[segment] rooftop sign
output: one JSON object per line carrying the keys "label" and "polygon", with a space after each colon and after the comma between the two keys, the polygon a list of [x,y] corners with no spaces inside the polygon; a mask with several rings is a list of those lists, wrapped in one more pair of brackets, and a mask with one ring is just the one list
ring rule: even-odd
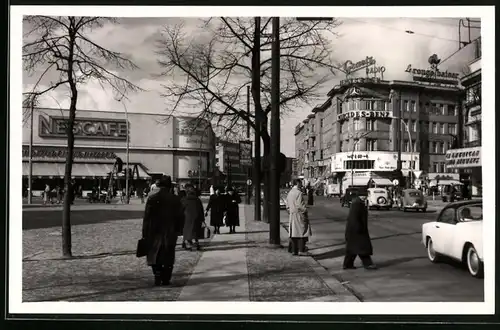
{"label": "rooftop sign", "polygon": [[[73,131],[75,138],[86,139],[103,139],[126,140],[127,136],[127,124],[125,120],[117,119],[85,118],[75,119]],[[67,136],[66,127],[68,119],[63,117],[56,117],[48,116],[48,118],[40,115],[39,120],[39,137],[60,138]]]}
{"label": "rooftop sign", "polygon": [[413,68],[411,64],[408,65],[405,71],[413,75],[413,80],[417,81],[442,84],[455,85],[459,84],[458,83],[458,78],[460,74],[446,71],[440,71],[437,67],[441,60],[437,56],[436,54],[433,54],[428,61],[432,68],[429,69]]}

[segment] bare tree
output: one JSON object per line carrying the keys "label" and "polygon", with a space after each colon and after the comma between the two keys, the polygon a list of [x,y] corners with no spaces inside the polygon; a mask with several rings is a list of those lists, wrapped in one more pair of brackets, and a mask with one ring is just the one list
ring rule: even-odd
{"label": "bare tree", "polygon": [[[136,65],[122,54],[108,49],[92,41],[90,32],[101,27],[106,23],[116,23],[115,19],[99,17],[85,17],[61,16],[57,17],[45,16],[25,16],[24,21],[24,27],[28,30],[24,33],[23,56],[23,66],[30,76],[36,75],[38,79],[31,90],[24,92],[25,105],[32,105],[42,95],[63,86],[68,87],[70,100],[69,115],[66,125],[68,151],[66,160],[64,182],[65,192],[62,225],[62,245],[64,257],[71,257],[71,233],[70,208],[74,189],[71,182],[74,144],[75,137],[73,132],[77,107],[79,86],[91,81],[98,81],[103,88],[109,87],[113,93],[121,98],[125,98],[128,92],[142,89],[111,70],[123,71],[137,69]],[[49,78],[55,74],[59,76],[54,79]]]}
{"label": "bare tree", "polygon": [[[190,106],[198,109],[197,116],[213,121],[225,127],[223,135],[230,132],[241,132],[245,123],[256,129],[255,114],[261,114],[262,129],[261,134],[265,156],[270,154],[270,136],[267,123],[271,107],[271,35],[265,32],[270,28],[271,18],[264,19],[260,31],[256,31],[253,18],[232,18],[220,17],[204,21],[203,33],[193,35],[183,25],[167,26],[163,27],[157,46],[158,62],[163,71],[158,75],[165,78],[163,97],[172,105],[172,113],[178,110],[180,106]],[[338,20],[326,21],[298,21],[294,18],[282,18],[280,26],[280,111],[283,116],[301,106],[309,106],[321,96],[321,87],[330,80],[336,69],[332,56],[331,38],[336,36],[335,29],[341,24]],[[246,87],[251,84],[254,108],[249,115],[246,111]],[[257,98],[255,89],[260,84],[252,85],[260,77],[261,98]],[[252,64],[260,45],[260,64]],[[254,70],[258,70],[258,76],[252,75]],[[210,106],[206,106],[207,99]]]}

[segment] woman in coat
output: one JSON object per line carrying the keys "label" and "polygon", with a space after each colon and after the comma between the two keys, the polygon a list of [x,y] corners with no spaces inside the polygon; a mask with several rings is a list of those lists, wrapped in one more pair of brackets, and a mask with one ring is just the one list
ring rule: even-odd
{"label": "woman in coat", "polygon": [[376,269],[376,267],[373,263],[371,257],[373,250],[368,229],[368,211],[366,205],[359,197],[356,192],[353,192],[355,195],[352,200],[347,221],[345,233],[346,247],[346,252],[343,264],[343,269],[355,269],[354,262],[357,256],[359,256],[363,264],[366,269]]}
{"label": "woman in coat", "polygon": [[229,227],[230,231],[229,233],[235,233],[235,227],[240,225],[239,220],[239,204],[241,203],[241,199],[239,195],[233,190],[235,189],[230,187],[227,189],[226,202],[226,223],[225,225]]}
{"label": "woman in coat", "polygon": [[220,227],[223,226],[223,220],[224,214],[226,207],[226,196],[221,194],[221,189],[217,188],[214,195],[210,196],[209,202],[206,209],[205,216],[207,216],[210,210],[210,225],[215,227],[215,234],[220,234]]}
{"label": "woman in coat", "polygon": [[291,241],[291,252],[295,255],[308,255],[305,245],[308,239],[312,234],[308,216],[306,203],[305,203],[301,189],[301,181],[296,180],[293,187],[287,195],[287,208],[289,212],[289,237]]}
{"label": "woman in coat", "polygon": [[185,186],[186,196],[182,200],[184,207],[184,213],[185,219],[183,231],[183,245],[186,250],[191,250],[195,248],[200,251],[200,247],[198,239],[202,232],[202,225],[204,221],[204,217],[203,206],[201,201],[197,195],[196,190],[193,185],[189,184]]}

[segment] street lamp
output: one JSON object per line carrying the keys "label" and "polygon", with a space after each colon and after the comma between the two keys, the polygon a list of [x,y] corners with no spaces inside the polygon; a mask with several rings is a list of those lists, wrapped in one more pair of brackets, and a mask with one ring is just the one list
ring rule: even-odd
{"label": "street lamp", "polygon": [[124,109],[126,120],[126,128],[127,132],[126,139],[126,164],[125,179],[126,199],[125,199],[127,204],[129,204],[130,199],[129,190],[129,124],[128,111],[126,106],[124,102],[123,101],[123,97],[118,100],[122,105]]}

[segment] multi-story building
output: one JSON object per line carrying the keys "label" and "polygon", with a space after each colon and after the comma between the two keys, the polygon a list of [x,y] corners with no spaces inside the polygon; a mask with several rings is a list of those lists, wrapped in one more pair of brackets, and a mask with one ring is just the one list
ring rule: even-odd
{"label": "multi-story building", "polygon": [[[481,144],[482,135],[481,128],[482,123],[481,116],[482,112],[481,103],[481,39],[477,39],[476,41],[468,46],[473,50],[473,59],[468,65],[467,75],[461,78],[461,84],[465,90],[464,95],[465,99],[462,118],[459,125],[462,127],[463,133],[455,148],[447,151],[446,158],[447,168],[458,172],[463,183],[470,186],[472,195],[477,196],[482,196],[482,177]],[[464,49],[465,53],[468,50]]]}
{"label": "multi-story building", "polygon": [[[342,190],[349,186],[364,185],[371,181],[379,185],[390,185],[395,177],[395,170],[400,169],[404,176],[409,176],[410,170],[418,176],[422,174],[446,173],[445,154],[450,147],[454,136],[461,133],[458,125],[461,105],[461,90],[456,85],[457,78],[454,74],[452,79],[448,79],[446,84],[427,83],[416,81],[385,81],[378,78],[366,78],[346,79],[328,93],[328,100],[322,105],[314,108],[312,113],[300,124],[296,127],[296,155],[303,164],[303,171],[305,179],[312,182],[329,177],[342,184]],[[415,77],[423,70],[417,69]]]}
{"label": "multi-story building", "polygon": [[239,142],[234,142],[226,141],[219,139],[216,145],[216,157],[215,161],[219,171],[223,173],[225,177],[225,184],[231,184],[238,187],[243,188],[246,184],[247,179],[248,181],[247,167],[241,166],[240,163],[239,146]]}

